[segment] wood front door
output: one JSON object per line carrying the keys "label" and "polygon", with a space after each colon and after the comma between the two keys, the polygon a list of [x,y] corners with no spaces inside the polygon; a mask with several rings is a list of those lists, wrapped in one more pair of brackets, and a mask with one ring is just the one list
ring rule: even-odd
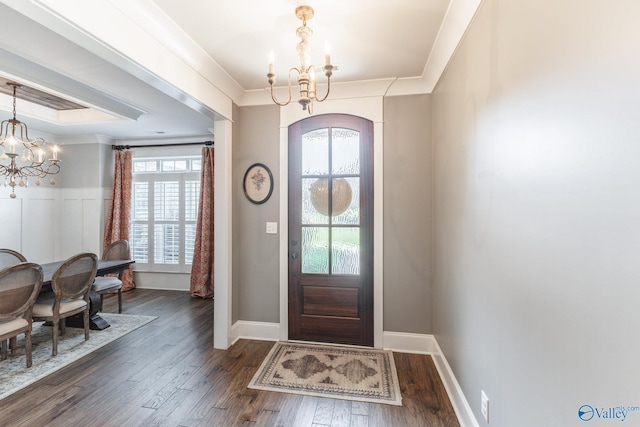
{"label": "wood front door", "polygon": [[289,127],[289,222],[288,226],[289,284],[289,339],[373,346],[373,124],[368,120],[353,116],[332,114],[313,117],[297,122]]}

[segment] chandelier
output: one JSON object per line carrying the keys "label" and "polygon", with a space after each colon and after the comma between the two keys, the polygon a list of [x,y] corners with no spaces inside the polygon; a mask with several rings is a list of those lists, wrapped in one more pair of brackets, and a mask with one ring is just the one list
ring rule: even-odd
{"label": "chandelier", "polygon": [[310,63],[311,51],[309,40],[313,34],[313,30],[307,26],[307,20],[311,19],[314,15],[314,9],[309,6],[303,5],[296,8],[295,13],[297,18],[302,20],[302,26],[297,28],[296,34],[301,40],[297,46],[297,50],[299,57],[299,66],[290,68],[288,76],[288,86],[289,96],[287,102],[279,102],[276,98],[274,94],[275,75],[274,70],[274,59],[272,55],[269,62],[269,71],[267,75],[273,102],[280,106],[284,106],[290,103],[292,98],[292,88],[291,77],[293,71],[297,72],[299,91],[300,95],[298,101],[301,105],[303,110],[307,110],[311,115],[313,112],[313,101],[323,102],[328,96],[330,91],[330,78],[335,67],[330,63],[330,54],[325,52],[325,64],[321,69],[324,73],[327,79],[327,91],[323,98],[318,98],[316,92],[316,86],[315,71],[317,67]]}
{"label": "chandelier", "polygon": [[[0,157],[0,175],[4,176],[4,186],[11,186],[10,198],[16,198],[15,187],[28,187],[28,178],[35,178],[35,185],[41,185],[40,179],[48,175],[56,175],[60,170],[60,161],[58,157],[58,146],[54,145],[51,150],[51,157],[47,159],[46,143],[43,138],[29,139],[27,125],[16,118],[16,89],[21,85],[11,82],[6,83],[13,87],[13,118],[2,121],[0,125],[0,146],[2,150]],[[51,178],[50,183],[54,185],[55,179]]]}

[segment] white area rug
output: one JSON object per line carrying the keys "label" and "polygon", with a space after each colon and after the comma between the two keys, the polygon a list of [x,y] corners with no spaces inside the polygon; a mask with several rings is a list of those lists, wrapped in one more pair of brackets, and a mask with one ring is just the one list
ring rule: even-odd
{"label": "white area rug", "polygon": [[396,405],[401,406],[401,395],[392,351],[287,342],[277,342],[256,373],[248,386],[250,388],[341,399]]}
{"label": "white area rug", "polygon": [[34,323],[32,337],[32,350],[33,364],[31,368],[26,368],[26,359],[24,345],[24,334],[18,337],[17,355],[0,362],[0,400],[96,350],[156,319],[154,316],[147,316],[104,313],[99,313],[111,326],[104,330],[99,331],[91,330],[88,341],[84,341],[84,329],[67,327],[65,336],[58,339],[58,354],[55,358],[51,356],[52,346],[51,326],[46,326],[41,322]]}

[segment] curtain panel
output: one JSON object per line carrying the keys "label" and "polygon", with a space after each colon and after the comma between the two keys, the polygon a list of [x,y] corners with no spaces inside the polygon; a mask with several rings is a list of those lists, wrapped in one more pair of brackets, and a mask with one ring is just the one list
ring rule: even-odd
{"label": "curtain panel", "polygon": [[[119,240],[129,240],[131,202],[132,184],[132,153],[129,151],[116,151],[115,156],[114,179],[112,193],[111,204],[106,223],[103,247],[103,252],[110,243]],[[123,286],[122,290],[127,291],[135,288],[132,266],[124,272],[122,278]]]}
{"label": "curtain panel", "polygon": [[214,255],[214,147],[202,147],[202,163],[200,193],[193,260],[190,281],[190,292],[193,297],[214,298],[214,267],[213,263]]}

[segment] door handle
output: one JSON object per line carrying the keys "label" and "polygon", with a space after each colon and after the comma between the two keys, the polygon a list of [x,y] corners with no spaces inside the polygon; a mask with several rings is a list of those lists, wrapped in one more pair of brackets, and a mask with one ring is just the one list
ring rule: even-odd
{"label": "door handle", "polygon": [[291,254],[291,259],[295,259],[294,260],[298,258],[298,254],[299,253],[295,252]]}

